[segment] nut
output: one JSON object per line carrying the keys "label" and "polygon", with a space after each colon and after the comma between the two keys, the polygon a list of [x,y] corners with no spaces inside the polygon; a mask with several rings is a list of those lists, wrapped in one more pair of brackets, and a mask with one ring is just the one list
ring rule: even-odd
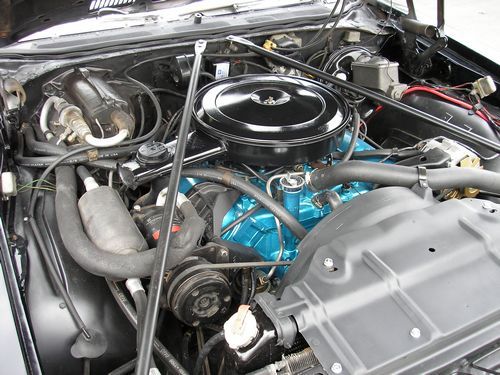
{"label": "nut", "polygon": [[332,258],[325,258],[323,264],[326,268],[330,269],[334,267],[334,262]]}
{"label": "nut", "polygon": [[342,365],[340,363],[336,362],[334,363],[333,363],[331,367],[331,371],[335,374],[339,374],[343,372]]}
{"label": "nut", "polygon": [[410,336],[416,339],[420,338],[421,334],[421,332],[419,328],[418,328],[415,327],[410,330]]}

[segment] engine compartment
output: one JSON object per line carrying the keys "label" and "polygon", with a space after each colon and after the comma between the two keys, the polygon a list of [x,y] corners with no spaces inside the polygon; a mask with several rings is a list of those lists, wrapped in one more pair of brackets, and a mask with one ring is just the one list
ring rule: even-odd
{"label": "engine compartment", "polygon": [[[208,41],[206,49],[199,54],[196,42],[103,58],[99,53],[77,62],[69,58],[26,79],[21,64],[17,72],[1,78],[3,155],[2,183],[3,219],[41,365],[45,373],[109,373],[132,373],[138,364],[154,283],[159,251],[168,240],[154,332],[153,352],[147,365],[163,373],[280,374],[466,373],[479,357],[492,354],[498,343],[500,306],[492,296],[500,285],[498,241],[500,179],[498,157],[500,107],[495,77],[446,55],[446,49],[417,63],[425,43],[410,43],[417,33],[392,14],[377,10],[371,16],[381,24],[377,33],[333,25],[323,41],[315,30],[302,27]],[[363,21],[372,7],[364,3],[346,13]],[[181,177],[172,202],[169,185],[177,172]]]}

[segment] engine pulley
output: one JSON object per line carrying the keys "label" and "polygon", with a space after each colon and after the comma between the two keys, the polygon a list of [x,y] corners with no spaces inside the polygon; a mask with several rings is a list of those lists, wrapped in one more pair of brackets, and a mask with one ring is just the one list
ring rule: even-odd
{"label": "engine pulley", "polygon": [[231,292],[229,282],[225,274],[218,270],[208,269],[200,269],[195,266],[210,263],[202,257],[189,257],[171,272],[166,279],[166,300],[169,308],[178,319],[191,326],[196,327],[202,324],[212,323],[219,320],[226,315],[231,302]]}

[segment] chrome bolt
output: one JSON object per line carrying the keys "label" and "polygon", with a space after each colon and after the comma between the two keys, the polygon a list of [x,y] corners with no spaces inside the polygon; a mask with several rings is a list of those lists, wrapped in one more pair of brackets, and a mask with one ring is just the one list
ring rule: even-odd
{"label": "chrome bolt", "polygon": [[336,362],[331,366],[331,371],[335,374],[339,374],[343,372],[342,365],[340,363]]}
{"label": "chrome bolt", "polygon": [[330,269],[334,267],[334,262],[332,258],[325,258],[323,264],[326,268]]}
{"label": "chrome bolt", "polygon": [[421,332],[419,328],[418,328],[415,327],[410,330],[410,336],[416,339],[420,338],[421,334]]}

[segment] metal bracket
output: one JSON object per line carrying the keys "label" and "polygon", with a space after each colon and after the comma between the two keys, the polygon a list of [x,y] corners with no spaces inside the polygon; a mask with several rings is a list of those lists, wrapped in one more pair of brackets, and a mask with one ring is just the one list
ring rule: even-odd
{"label": "metal bracket", "polygon": [[444,27],[445,23],[444,8],[444,0],[437,0],[437,27],[440,32],[441,32],[441,36],[444,36]]}
{"label": "metal bracket", "polygon": [[272,307],[276,302],[275,297],[266,292],[257,294],[254,298],[257,303],[262,309],[265,314],[272,322],[277,332],[277,343],[284,346],[286,348],[291,348],[295,340],[297,333],[297,327],[293,320],[289,317],[280,316],[281,313],[276,311],[276,309]]}

